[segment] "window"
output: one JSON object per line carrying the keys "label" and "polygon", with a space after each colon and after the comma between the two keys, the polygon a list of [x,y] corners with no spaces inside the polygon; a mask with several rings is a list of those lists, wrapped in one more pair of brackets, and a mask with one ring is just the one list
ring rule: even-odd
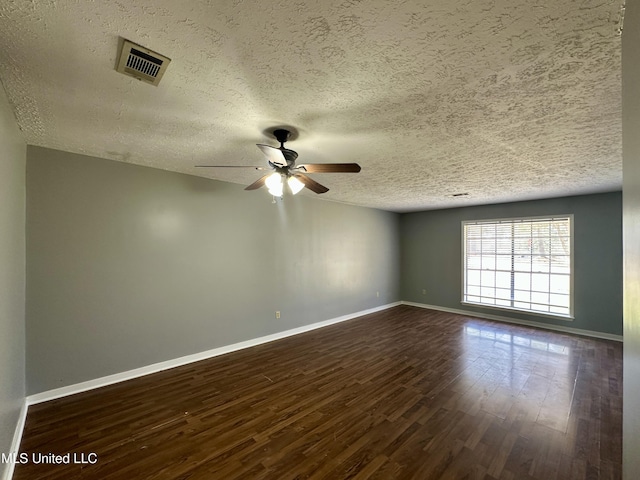
{"label": "window", "polygon": [[532,313],[565,317],[572,317],[572,215],[538,218],[522,218],[463,222],[463,303],[475,304],[492,307],[524,311]]}

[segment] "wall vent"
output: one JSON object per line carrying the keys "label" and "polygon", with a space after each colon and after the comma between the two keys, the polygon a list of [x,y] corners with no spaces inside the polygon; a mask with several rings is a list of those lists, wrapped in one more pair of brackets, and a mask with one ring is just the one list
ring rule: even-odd
{"label": "wall vent", "polygon": [[171,60],[169,58],[159,54],[139,45],[133,43],[124,39],[116,71],[133,77],[150,84],[154,85],[158,84]]}

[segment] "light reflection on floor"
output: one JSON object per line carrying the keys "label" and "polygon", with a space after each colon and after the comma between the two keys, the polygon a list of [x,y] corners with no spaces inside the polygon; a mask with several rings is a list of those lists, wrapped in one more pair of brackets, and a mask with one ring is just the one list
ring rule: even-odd
{"label": "light reflection on floor", "polygon": [[478,337],[482,339],[493,340],[504,343],[516,345],[520,347],[529,348],[564,355],[569,355],[569,346],[561,345],[526,337],[520,334],[515,335],[507,331],[501,330],[495,328],[476,325],[468,325],[464,327],[465,334],[470,337]]}
{"label": "light reflection on floor", "polygon": [[[545,340],[544,334],[534,331],[529,335],[521,329],[500,328],[493,325],[484,325],[478,322],[468,322],[463,328],[465,352],[463,356],[464,370],[456,389],[464,391],[468,402],[473,402],[475,409],[482,410],[507,421],[519,418],[563,432],[567,432],[577,374],[577,361],[571,354],[570,339],[566,345]],[[516,333],[512,330],[521,330]]]}

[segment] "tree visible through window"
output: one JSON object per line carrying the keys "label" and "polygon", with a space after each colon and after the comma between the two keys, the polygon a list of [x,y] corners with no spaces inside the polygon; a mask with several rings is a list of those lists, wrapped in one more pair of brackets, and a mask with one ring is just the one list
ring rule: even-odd
{"label": "tree visible through window", "polygon": [[570,317],[572,313],[571,286],[572,264],[572,215],[540,218],[522,218],[463,222],[464,259],[463,302],[501,308]]}

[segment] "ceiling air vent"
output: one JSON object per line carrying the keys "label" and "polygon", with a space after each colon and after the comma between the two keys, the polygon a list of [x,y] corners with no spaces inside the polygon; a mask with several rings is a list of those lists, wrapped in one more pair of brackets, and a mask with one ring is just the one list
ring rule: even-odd
{"label": "ceiling air vent", "polygon": [[166,57],[127,40],[124,40],[118,64],[116,70],[117,71],[154,85],[158,84],[171,60]]}

